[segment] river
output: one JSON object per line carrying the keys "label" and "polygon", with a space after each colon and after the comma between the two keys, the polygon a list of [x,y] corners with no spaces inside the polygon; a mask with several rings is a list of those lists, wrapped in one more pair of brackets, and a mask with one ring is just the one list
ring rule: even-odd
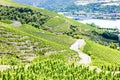
{"label": "river", "polygon": [[120,20],[110,20],[96,19],[88,19],[84,20],[79,20],[79,22],[86,24],[88,23],[89,24],[93,23],[98,26],[102,28],[119,28],[120,30]]}

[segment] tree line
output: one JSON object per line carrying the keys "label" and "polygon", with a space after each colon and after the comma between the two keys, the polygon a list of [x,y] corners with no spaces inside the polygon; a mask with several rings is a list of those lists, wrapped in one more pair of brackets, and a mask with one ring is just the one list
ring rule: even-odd
{"label": "tree line", "polygon": [[20,21],[22,24],[29,24],[36,27],[37,28],[38,28],[47,21],[49,17],[47,15],[43,14],[42,13],[35,10],[34,10],[27,8],[21,8],[23,7],[19,8],[21,7],[6,6],[0,5],[0,20],[9,20],[7,19],[12,20]]}

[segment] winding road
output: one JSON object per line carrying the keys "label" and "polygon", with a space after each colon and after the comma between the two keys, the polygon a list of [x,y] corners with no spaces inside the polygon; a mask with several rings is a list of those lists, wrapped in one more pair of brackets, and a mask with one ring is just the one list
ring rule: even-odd
{"label": "winding road", "polygon": [[[80,63],[85,65],[89,66],[89,70],[93,70],[96,69],[96,72],[99,73],[102,71],[101,69],[96,66],[92,66],[88,65],[91,63],[91,57],[90,56],[86,54],[81,51],[80,52],[80,48],[81,48],[86,44],[85,40],[81,39],[78,39],[76,42],[71,45],[70,49],[75,51],[78,52],[80,59]],[[120,71],[112,71],[111,74],[115,75],[116,74],[120,74]],[[106,73],[110,73],[110,71],[106,71]]]}
{"label": "winding road", "polygon": [[80,52],[80,48],[84,46],[86,43],[83,39],[81,39],[77,40],[74,44],[71,45],[70,49],[75,51],[78,52],[80,59],[80,63],[85,65],[89,65],[91,62],[91,57],[90,56],[86,54],[81,51]]}
{"label": "winding road", "polygon": [[[70,49],[75,51],[78,52],[80,59],[79,63],[82,64],[86,65],[87,67],[88,65],[90,70],[92,70],[96,69],[96,72],[99,73],[102,71],[101,69],[96,66],[90,66],[89,65],[91,62],[91,57],[90,56],[86,54],[81,51],[80,52],[80,48],[81,48],[86,44],[85,40],[81,39],[78,39],[75,43],[71,45]],[[6,69],[10,68],[10,65],[0,65],[0,71],[6,70]],[[115,74],[120,74],[120,71],[112,71],[113,76]],[[24,67],[28,68],[30,65],[28,64]],[[106,71],[106,73],[110,73],[110,71]],[[16,68],[17,68],[17,67],[16,66]]]}

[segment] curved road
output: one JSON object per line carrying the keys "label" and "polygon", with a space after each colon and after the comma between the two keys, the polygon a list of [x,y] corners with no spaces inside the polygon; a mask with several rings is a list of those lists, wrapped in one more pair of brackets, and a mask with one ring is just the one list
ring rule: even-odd
{"label": "curved road", "polygon": [[75,51],[78,52],[79,56],[81,60],[80,61],[81,64],[88,65],[91,63],[91,57],[88,55],[80,51],[79,49],[85,45],[86,44],[84,40],[82,39],[80,39],[75,42],[75,43],[71,45],[70,49]]}
{"label": "curved road", "polygon": [[[91,57],[88,55],[80,51],[79,49],[85,45],[87,43],[82,39],[78,39],[75,43],[71,45],[70,49],[75,51],[78,52],[80,59],[81,57],[80,63],[86,65],[88,65],[90,70],[92,70],[96,69],[96,72],[99,73],[102,71],[101,69],[96,66],[89,66],[89,65],[91,62]],[[112,71],[111,74],[114,74],[112,75],[116,74],[120,74],[120,71]],[[109,72],[111,71],[106,71],[106,73],[111,73]]]}

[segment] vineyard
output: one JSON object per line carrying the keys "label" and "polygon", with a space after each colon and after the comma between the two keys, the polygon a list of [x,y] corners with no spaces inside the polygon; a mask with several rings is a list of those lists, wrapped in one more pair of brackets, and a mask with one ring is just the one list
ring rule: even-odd
{"label": "vineyard", "polygon": [[[12,0],[0,0],[0,54],[0,80],[120,80],[120,52],[117,50],[112,49],[106,46],[102,45],[98,43],[95,43],[94,40],[100,39],[100,40],[105,39],[100,36],[97,36],[100,34],[96,34],[96,30],[100,33],[98,29],[87,25],[82,24],[78,22],[52,12],[46,10],[28,6],[13,2],[10,1]],[[70,46],[75,43],[76,39],[74,38],[82,38],[86,41],[86,45],[82,47],[81,51],[82,51],[90,56],[92,60],[91,64],[87,65],[83,65],[79,63],[81,59],[78,53],[72,50],[70,50]],[[20,25],[13,25],[15,21],[21,23]],[[91,39],[94,39],[92,42]]]}
{"label": "vineyard", "polygon": [[[4,23],[1,23],[1,26],[0,26],[0,35],[1,35],[0,41],[1,43],[0,44],[1,47],[0,49],[0,53],[3,54],[2,56],[3,58],[1,58],[2,61],[1,61],[1,64],[6,64],[10,62],[5,62],[5,61],[7,58],[4,58],[8,56],[9,58],[8,59],[10,59],[10,57],[9,56],[11,56],[11,57],[14,56],[15,59],[17,59],[15,60],[13,59],[13,63],[14,61],[18,60],[19,57],[20,59],[24,59],[24,57],[23,56],[29,57],[28,58],[31,58],[32,56],[34,57],[39,55],[48,55],[53,53],[57,54],[57,53],[62,53],[65,52],[65,53],[73,53],[74,54],[74,52],[69,50],[69,51],[67,47],[65,48],[65,46],[59,44],[60,42],[57,43],[54,43],[58,41],[55,41],[57,36],[55,37],[53,37],[51,41],[47,41],[51,39],[45,40],[44,37],[42,38],[36,35],[36,37],[34,33],[31,33],[31,31],[28,30],[26,32],[24,29],[23,31],[21,30],[21,31],[19,31],[20,30],[20,28],[13,27],[6,24]],[[63,37],[63,39],[67,39],[68,37],[65,38],[65,36],[62,36]],[[37,30],[38,29],[32,28],[33,29],[33,31]],[[62,40],[63,42],[66,43],[65,40]],[[4,55],[4,54],[9,54],[9,56],[8,55]],[[69,44],[70,45],[69,41],[67,44]],[[58,38],[58,40],[61,40]],[[68,55],[68,54],[65,54],[65,55]],[[18,63],[19,61],[15,63]],[[30,27],[29,28],[31,30]],[[19,34],[20,32],[21,34]],[[4,46],[6,46],[5,48]],[[28,60],[27,62],[29,62]],[[72,40],[72,39],[69,39]],[[68,45],[65,45],[68,46]],[[65,50],[65,49],[67,49]],[[17,56],[17,58],[16,57]],[[25,29],[25,28],[24,28]],[[34,30],[35,29],[35,30]],[[39,31],[39,30],[38,30]],[[40,33],[40,32],[39,33]],[[47,34],[46,34],[47,35]],[[51,35],[52,36],[52,35]],[[58,37],[59,37],[59,36]],[[35,55],[34,55],[35,54]],[[9,61],[9,60],[8,60]],[[11,62],[12,62],[12,61]],[[26,62],[26,61],[25,61]],[[5,62],[5,63],[4,62]]]}
{"label": "vineyard", "polygon": [[[33,31],[37,31],[37,33],[40,32],[33,28],[29,26],[29,30],[26,29],[28,29],[27,26],[24,25],[24,29],[23,29],[19,27],[12,27],[4,23],[0,23],[2,24],[0,28],[1,32],[1,39],[0,37],[1,42],[1,46],[2,46],[6,45],[7,46],[0,49],[1,53],[6,53],[6,55],[1,54],[1,60],[2,60],[0,64],[3,65],[11,65],[9,69],[1,71],[0,74],[1,79],[4,80],[27,80],[51,80],[49,79],[58,80],[64,79],[67,80],[78,80],[85,79],[94,80],[99,79],[110,80],[108,79],[116,80],[120,78],[120,74],[115,74],[117,73],[112,71],[119,71],[120,69],[119,67],[111,66],[102,66],[101,68],[102,70],[103,71],[98,73],[96,70],[98,68],[95,68],[91,70],[89,67],[90,66],[84,66],[76,63],[79,59],[76,54],[75,52],[68,50],[69,49],[61,45],[57,45],[61,42],[58,42],[58,44],[49,42],[48,41],[41,38],[37,37],[38,35]],[[54,53],[49,56],[45,56],[44,52],[45,53],[49,53],[50,55],[50,51],[52,53]],[[30,51],[30,46],[32,46],[35,48]],[[26,41],[31,43],[27,44],[26,44]],[[66,43],[68,43],[63,40],[64,44]],[[32,61],[28,61],[31,60],[31,57],[33,58]],[[53,39],[50,41],[54,41],[54,36]],[[15,44],[10,44],[10,42],[13,43]],[[60,54],[55,54],[57,52]],[[23,55],[23,51],[25,51],[24,53]],[[28,31],[31,30],[32,32]],[[66,37],[62,38],[65,39],[65,38]],[[62,51],[65,50],[66,49],[66,51]],[[29,32],[29,36],[28,34]],[[36,38],[35,36],[36,34]]]}
{"label": "vineyard", "polygon": [[95,43],[91,41],[88,41],[86,45],[84,47],[83,52],[84,52],[91,56],[92,57],[93,65],[99,66],[100,67],[104,65],[114,65],[119,67],[120,65],[120,52],[117,50],[111,49],[108,47],[101,45]]}
{"label": "vineyard", "polygon": [[20,79],[25,80],[87,80],[85,79],[90,80],[118,80],[120,77],[120,75],[115,74],[111,72],[107,72],[103,71],[99,73],[98,73],[94,70],[89,70],[89,67],[86,67],[81,65],[77,65],[73,63],[69,64],[65,63],[63,60],[59,59],[57,59],[52,56],[52,59],[51,57],[47,58],[42,58],[42,60],[38,60],[35,62],[26,67],[27,66],[18,66],[17,68],[13,68],[0,73],[0,77],[4,80],[22,80]]}

